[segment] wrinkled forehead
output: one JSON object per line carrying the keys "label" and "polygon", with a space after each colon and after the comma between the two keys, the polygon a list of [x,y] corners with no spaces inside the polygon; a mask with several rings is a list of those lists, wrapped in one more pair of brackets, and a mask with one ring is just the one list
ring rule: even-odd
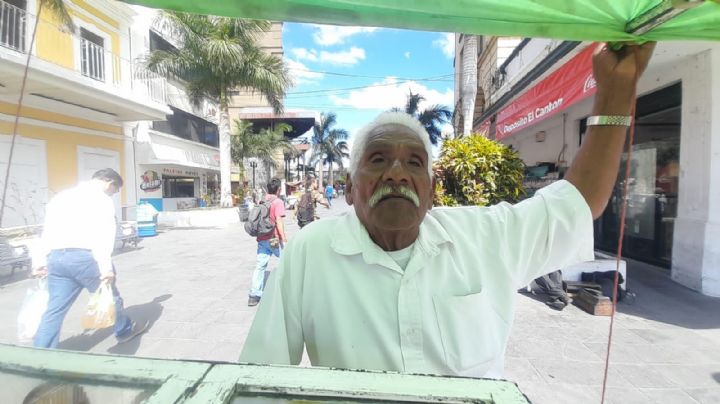
{"label": "wrinkled forehead", "polygon": [[411,129],[403,125],[395,124],[385,124],[374,128],[369,132],[364,152],[371,148],[387,146],[388,147],[400,144],[405,144],[406,146],[422,150],[426,154],[425,146],[418,133]]}

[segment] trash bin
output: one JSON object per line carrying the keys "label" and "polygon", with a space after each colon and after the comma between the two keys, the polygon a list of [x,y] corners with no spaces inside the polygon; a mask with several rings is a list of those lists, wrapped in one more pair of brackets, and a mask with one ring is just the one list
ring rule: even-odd
{"label": "trash bin", "polygon": [[138,223],[138,236],[141,237],[152,237],[157,235],[157,225],[151,222],[149,223]]}
{"label": "trash bin", "polygon": [[238,207],[238,210],[239,218],[241,222],[245,222],[248,220],[249,216],[249,207],[247,204],[243,204]]}

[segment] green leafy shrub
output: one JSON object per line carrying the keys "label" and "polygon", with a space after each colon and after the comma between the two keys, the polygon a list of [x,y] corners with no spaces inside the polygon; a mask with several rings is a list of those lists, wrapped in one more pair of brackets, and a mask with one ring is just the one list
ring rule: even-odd
{"label": "green leafy shrub", "polygon": [[502,201],[517,202],[524,194],[522,183],[523,182],[525,165],[515,151],[498,142],[491,140],[479,135],[472,135],[467,137],[446,140],[442,145],[440,157],[434,167],[436,181],[435,198],[434,202],[436,206],[476,205],[482,206],[495,204]]}

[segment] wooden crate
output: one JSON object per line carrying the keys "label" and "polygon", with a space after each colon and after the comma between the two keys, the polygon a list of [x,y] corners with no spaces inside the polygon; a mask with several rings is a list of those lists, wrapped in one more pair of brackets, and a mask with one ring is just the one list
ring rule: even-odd
{"label": "wooden crate", "polygon": [[600,316],[608,316],[612,315],[612,302],[609,297],[604,296],[598,291],[586,289],[583,288],[579,290],[573,301],[576,306],[593,315]]}

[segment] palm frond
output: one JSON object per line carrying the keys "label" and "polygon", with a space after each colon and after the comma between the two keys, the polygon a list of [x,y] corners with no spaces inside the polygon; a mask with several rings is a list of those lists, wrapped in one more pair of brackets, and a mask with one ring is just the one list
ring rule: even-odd
{"label": "palm frond", "polygon": [[277,167],[276,156],[280,153],[284,154],[295,150],[292,144],[284,135],[285,132],[292,130],[291,126],[286,124],[279,124],[272,128],[266,128],[256,133],[252,129],[252,124],[244,121],[235,120],[233,135],[231,141],[231,153],[233,161],[237,164],[241,164],[244,159],[252,157],[256,158],[273,167]]}
{"label": "palm frond", "polygon": [[419,108],[420,103],[426,99],[419,93],[414,93],[410,89],[409,92],[405,108],[405,112],[410,115],[415,116],[418,114]]}
{"label": "palm frond", "polygon": [[218,99],[222,107],[229,103],[229,91],[236,88],[245,88],[262,94],[278,114],[282,111],[285,93],[292,83],[288,72],[281,58],[266,53],[262,50],[258,41],[258,35],[270,29],[270,22],[258,20],[245,20],[172,12],[162,13],[163,24],[169,25],[169,31],[178,35],[179,48],[175,51],[154,51],[145,58],[145,65],[150,70],[166,76],[174,76],[182,78],[195,95],[203,95]]}
{"label": "palm frond", "polygon": [[73,21],[63,0],[40,0],[40,7],[45,9],[49,11],[53,16],[57,18],[64,27],[71,32],[75,32],[77,28]]}

